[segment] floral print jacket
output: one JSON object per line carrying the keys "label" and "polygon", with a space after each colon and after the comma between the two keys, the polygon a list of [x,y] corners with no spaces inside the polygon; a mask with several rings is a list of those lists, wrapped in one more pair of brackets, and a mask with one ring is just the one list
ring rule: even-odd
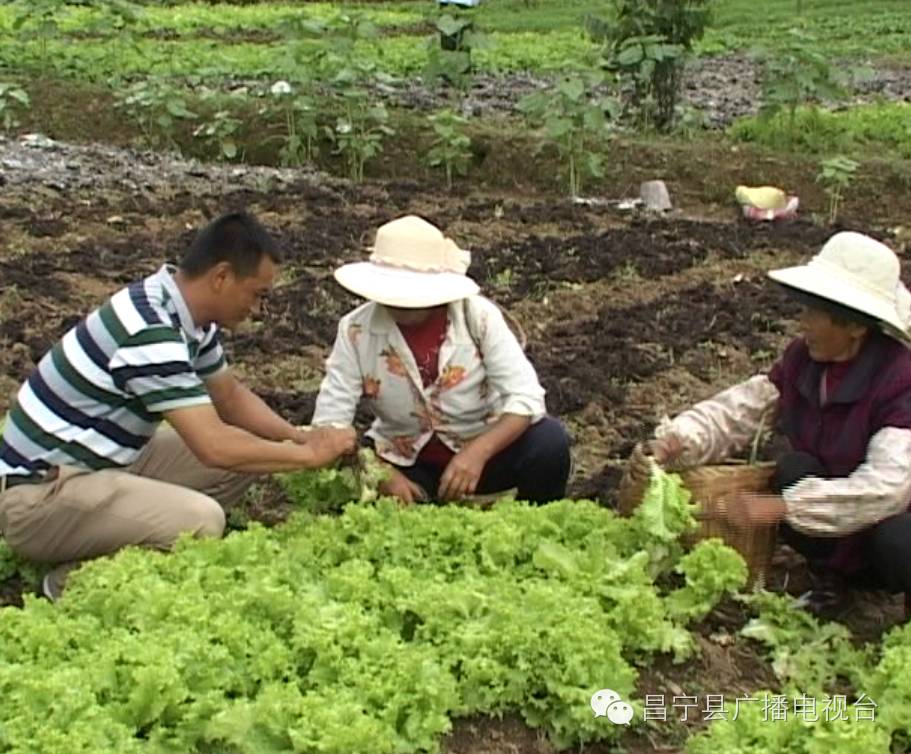
{"label": "floral print jacket", "polygon": [[456,453],[464,443],[483,433],[489,425],[505,413],[530,417],[534,423],[545,415],[544,391],[533,368],[497,306],[479,295],[449,304],[447,332],[440,350],[439,378],[425,389],[416,362],[396,323],[383,306],[370,302],[343,316],[316,403],[313,424],[352,423],[360,398],[365,397],[376,419],[367,434],[374,440],[378,456],[400,466],[413,465],[419,452],[434,434]]}

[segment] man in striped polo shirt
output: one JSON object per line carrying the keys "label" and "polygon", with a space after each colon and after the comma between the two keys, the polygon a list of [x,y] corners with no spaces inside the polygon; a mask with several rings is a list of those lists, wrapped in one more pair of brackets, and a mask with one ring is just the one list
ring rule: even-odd
{"label": "man in striped polo shirt", "polygon": [[[355,448],[354,430],[328,428],[305,432],[284,421],[230,372],[218,338],[219,327],[234,328],[253,312],[272,285],[282,256],[266,230],[250,214],[234,213],[215,220],[198,234],[177,268],[164,265],[158,272],[121,290],[62,337],[20,389],[0,439],[0,530],[13,550],[30,560],[57,565],[46,577],[43,590],[53,599],[60,593],[67,573],[80,561],[114,552],[128,544],[168,549],[181,533],[220,537],[226,524],[223,508],[239,499],[258,474],[324,466]],[[157,428],[164,418],[169,428]]]}

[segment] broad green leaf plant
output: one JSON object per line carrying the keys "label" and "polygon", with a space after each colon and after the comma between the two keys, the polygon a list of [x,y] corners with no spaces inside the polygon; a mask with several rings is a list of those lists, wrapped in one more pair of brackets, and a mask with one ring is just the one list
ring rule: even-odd
{"label": "broad green leaf plant", "polygon": [[14,4],[15,14],[12,25],[13,30],[27,39],[37,40],[39,44],[39,58],[42,70],[47,71],[51,68],[50,53],[50,42],[58,36],[60,18],[66,11],[66,3],[62,0],[20,0]]}
{"label": "broad green leaf plant", "polygon": [[816,182],[823,185],[823,189],[829,198],[829,204],[828,219],[830,224],[835,224],[837,220],[839,209],[845,193],[854,181],[856,172],[859,167],[859,163],[842,155],[838,155],[824,160],[820,164],[820,171],[816,177]]}
{"label": "broad green leaf plant", "polygon": [[423,75],[428,82],[435,83],[441,79],[451,84],[460,92],[465,92],[470,86],[474,71],[472,56],[472,51],[489,50],[494,46],[491,38],[478,28],[471,12],[467,11],[453,15],[450,11],[442,13],[431,20],[437,33],[427,40],[427,61],[424,68]]}
{"label": "broad green leaf plant", "polygon": [[773,51],[759,51],[756,56],[761,66],[762,103],[759,114],[765,118],[771,118],[782,112],[787,114],[787,135],[792,143],[796,137],[798,109],[802,107],[816,107],[820,102],[841,100],[845,95],[848,77],[832,66],[830,57],[820,50],[815,37],[802,29],[794,28],[789,31],[788,43]]}
{"label": "broad green leaf plant", "polygon": [[190,110],[183,90],[176,87],[163,78],[153,77],[139,80],[130,85],[115,92],[115,107],[134,120],[139,127],[147,143],[152,146],[166,146],[179,152],[179,144],[176,135],[180,123],[196,121],[199,117],[197,113]]}
{"label": "broad green leaf plant", "polygon": [[613,0],[613,13],[610,20],[588,18],[588,31],[595,40],[604,43],[603,65],[620,76],[621,82],[628,83],[632,91],[632,103],[641,125],[648,127],[653,125],[662,131],[670,131],[674,126],[685,60],[704,33],[711,19],[712,0]]}
{"label": "broad green leaf plant", "polygon": [[442,168],[445,173],[447,189],[451,190],[453,185],[453,175],[466,175],[471,157],[471,140],[466,131],[468,120],[449,109],[445,109],[428,117],[434,133],[434,139],[426,156],[427,162],[431,167]]}
{"label": "broad green leaf plant", "polygon": [[344,108],[343,114],[339,115],[334,126],[325,128],[326,134],[335,145],[335,153],[341,155],[345,162],[349,178],[355,182],[363,182],[365,164],[382,152],[384,139],[396,132],[389,124],[389,114],[383,103],[372,103],[368,91],[353,87],[342,90],[340,97]]}
{"label": "broad green leaf plant", "polygon": [[580,196],[586,178],[601,178],[604,174],[604,156],[607,149],[613,121],[619,114],[620,105],[615,99],[599,95],[598,88],[604,85],[605,79],[599,74],[580,75],[560,81],[549,89],[529,95],[521,100],[518,107],[531,124],[538,127],[543,146],[553,145],[562,161],[569,195],[574,198]]}
{"label": "broad green leaf plant", "polygon": [[0,126],[4,132],[10,132],[20,125],[19,117],[32,106],[28,93],[18,84],[7,82],[0,82]]}

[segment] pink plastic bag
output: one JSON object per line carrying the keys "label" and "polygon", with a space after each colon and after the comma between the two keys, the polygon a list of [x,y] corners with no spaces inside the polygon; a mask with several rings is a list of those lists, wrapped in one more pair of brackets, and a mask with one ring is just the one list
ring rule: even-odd
{"label": "pink plastic bag", "polygon": [[743,216],[748,219],[756,221],[768,221],[790,219],[796,218],[799,202],[799,198],[793,195],[788,197],[787,203],[785,207],[777,209],[762,209],[748,205],[742,205]]}

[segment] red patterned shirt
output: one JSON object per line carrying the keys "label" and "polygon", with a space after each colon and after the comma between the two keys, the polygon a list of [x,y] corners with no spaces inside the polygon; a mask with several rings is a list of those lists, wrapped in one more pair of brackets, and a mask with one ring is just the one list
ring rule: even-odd
{"label": "red patterned shirt", "polygon": [[[397,324],[414,357],[425,388],[433,384],[439,376],[439,355],[441,346],[445,339],[448,325],[447,307],[439,307],[423,322],[416,325]],[[417,461],[444,469],[455,454],[434,434],[417,456]]]}

